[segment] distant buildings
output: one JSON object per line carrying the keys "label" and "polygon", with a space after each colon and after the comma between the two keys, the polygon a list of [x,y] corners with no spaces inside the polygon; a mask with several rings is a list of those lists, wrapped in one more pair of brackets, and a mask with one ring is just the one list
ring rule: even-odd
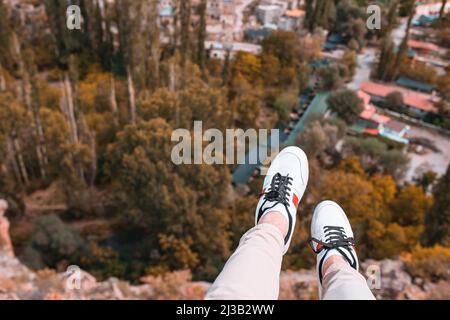
{"label": "distant buildings", "polygon": [[205,41],[205,49],[209,51],[210,57],[224,60],[229,51],[232,58],[236,52],[240,51],[256,55],[261,53],[262,47],[259,45],[249,43],[239,42],[224,43],[219,41]]}
{"label": "distant buildings", "polygon": [[416,91],[432,94],[435,89],[433,85],[426,83],[414,80],[407,77],[401,76],[396,82],[397,85]]}
{"label": "distant buildings", "polygon": [[222,0],[211,0],[207,2],[207,14],[209,18],[219,20],[221,15],[222,4]]}
{"label": "distant buildings", "polygon": [[440,52],[440,47],[432,43],[414,40],[409,40],[408,43],[408,48],[422,55],[438,55]]}
{"label": "distant buildings", "polygon": [[332,33],[328,35],[326,40],[323,46],[323,50],[326,51],[333,51],[339,48],[340,49],[346,48],[345,47],[345,40],[340,34],[334,33]]}
{"label": "distant buildings", "polygon": [[[434,16],[439,14],[442,4],[440,0],[439,2],[427,4],[423,4],[416,6],[416,16],[423,16],[421,15],[430,16]],[[445,7],[445,11],[443,12],[447,12],[450,11],[450,2],[447,2]]]}
{"label": "distant buildings", "polygon": [[278,29],[289,31],[294,31],[299,29],[303,24],[304,19],[305,15],[305,11],[297,9],[292,9],[294,10],[287,10],[282,17],[281,16],[278,22]]}
{"label": "distant buildings", "polygon": [[245,39],[247,39],[249,41],[256,42],[260,42],[266,37],[270,35],[273,31],[274,30],[266,28],[262,27],[264,28],[248,28],[244,33]]}
{"label": "distant buildings", "polygon": [[223,15],[234,15],[237,0],[208,0],[207,5],[207,16],[211,19],[220,20]]}
{"label": "distant buildings", "polygon": [[374,105],[370,104],[371,96],[360,90],[357,95],[364,101],[364,109],[360,114],[358,122],[349,128],[358,133],[362,133],[370,135],[381,136],[400,143],[408,144],[409,142],[406,137],[406,135],[410,128],[409,126],[401,122],[394,120],[387,116],[380,114]]}
{"label": "distant buildings", "polygon": [[257,19],[265,28],[269,28],[274,30],[279,29],[289,31],[296,31],[302,24],[305,15],[305,11],[298,9],[298,1],[263,0],[256,8],[256,15]]}
{"label": "distant buildings", "polygon": [[280,18],[286,10],[287,7],[285,3],[281,4],[279,3],[275,3],[277,4],[262,4],[257,7],[256,12],[256,16],[259,22],[264,26],[268,26],[272,25],[276,26]]}
{"label": "distant buildings", "polygon": [[432,101],[430,96],[425,95],[414,92],[395,86],[391,85],[387,85],[371,82],[364,82],[361,86],[361,90],[371,96],[371,101],[375,103],[375,104],[384,102],[386,97],[391,93],[396,92],[402,93],[404,102],[403,106],[408,113],[412,116],[419,118],[423,118],[429,113],[439,113],[436,107]]}

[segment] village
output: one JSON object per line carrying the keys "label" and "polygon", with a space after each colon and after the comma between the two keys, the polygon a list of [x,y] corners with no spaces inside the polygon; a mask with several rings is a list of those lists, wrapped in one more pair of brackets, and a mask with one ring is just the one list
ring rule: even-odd
{"label": "village", "polygon": [[[333,202],[345,212],[353,234],[344,245],[357,250],[357,257],[346,261],[353,266],[361,263],[360,275],[379,283],[370,289],[376,299],[448,299],[450,295],[450,228],[449,223],[450,127],[450,0],[179,0],[0,0],[0,207],[0,299],[202,299],[245,236],[260,220],[259,200],[282,195],[271,189],[283,184],[282,192],[294,191],[288,215],[290,232],[295,235],[281,258],[280,299],[318,299],[317,262],[319,243],[311,230],[319,203]],[[269,168],[282,150],[297,150],[300,169],[274,175],[267,190]],[[212,314],[214,310],[190,309],[188,303],[178,310],[180,314]],[[63,282],[75,274],[82,275],[80,292]],[[289,183],[301,173],[302,195]],[[381,278],[371,278],[371,270],[382,272]],[[293,157],[283,168],[297,163]]]}
{"label": "village", "polygon": [[[430,169],[442,176],[450,160],[450,145],[449,130],[432,123],[439,112],[437,106],[441,98],[440,92],[435,85],[403,76],[394,81],[384,82],[372,80],[372,73],[379,59],[376,49],[369,43],[358,53],[357,60],[358,64],[353,79],[346,84],[349,89],[356,90],[359,96],[364,102],[364,110],[360,115],[360,120],[350,128],[350,134],[382,137],[408,146],[406,150],[411,161],[405,180],[411,181],[422,172]],[[205,47],[212,58],[223,59],[240,51],[256,55],[262,52],[261,41],[276,30],[292,31],[300,36],[309,33],[304,26],[305,12],[302,8],[306,5],[303,1],[263,0],[259,1],[243,0],[216,0],[207,2],[207,38]],[[430,37],[429,27],[437,19],[441,8],[441,2],[431,2],[418,5],[414,17],[407,46],[408,63],[420,62],[434,69],[437,75],[445,74],[450,61],[448,50],[435,44],[435,39]],[[328,34],[324,31],[321,57],[316,60],[317,65],[331,64],[341,58],[346,47],[344,39],[339,34]],[[298,106],[291,115],[291,122],[285,133],[286,140],[293,129],[296,136],[300,133],[306,106]],[[171,1],[159,1],[161,20],[169,26],[172,12]],[[395,45],[399,46],[405,34],[405,27],[407,18],[403,18],[400,24],[393,32]],[[242,167],[236,176],[238,183],[245,182],[255,166]],[[401,95],[402,104],[398,108],[386,107],[386,99]],[[310,86],[318,94],[318,84],[311,81]],[[445,12],[450,11],[450,3],[446,3]],[[261,158],[261,163],[268,160]],[[241,172],[246,172],[242,177]]]}

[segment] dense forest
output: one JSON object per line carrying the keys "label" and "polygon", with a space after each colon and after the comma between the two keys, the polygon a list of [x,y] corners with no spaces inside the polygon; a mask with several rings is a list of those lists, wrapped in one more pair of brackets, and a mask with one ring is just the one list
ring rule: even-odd
{"label": "dense forest", "polygon": [[[283,267],[294,269],[313,266],[314,258],[307,246],[311,213],[318,200],[333,199],[344,207],[354,226],[361,259],[379,259],[407,254],[410,260],[421,259],[423,250],[431,250],[429,261],[450,255],[450,213],[449,209],[450,171],[438,180],[433,172],[424,172],[413,185],[399,183],[409,162],[399,147],[374,138],[346,136],[346,129],[360,109],[360,101],[354,92],[341,91],[342,83],[353,76],[356,66],[356,55],[370,40],[379,43],[381,59],[374,76],[380,78],[395,77],[403,73],[428,74],[401,64],[403,46],[395,57],[388,31],[398,22],[398,14],[408,15],[408,8],[397,7],[397,1],[380,1],[384,13],[390,18],[382,32],[368,32],[365,27],[365,1],[306,1],[305,35],[278,30],[262,40],[262,53],[258,55],[239,52],[222,60],[211,58],[204,44],[206,33],[205,13],[206,1],[175,0],[173,24],[160,25],[156,1],[138,0],[97,1],[83,0],[69,1],[80,6],[83,17],[82,30],[69,30],[66,26],[66,6],[63,1],[33,0],[23,2],[42,9],[31,15],[0,0],[0,178],[0,198],[6,198],[10,204],[8,215],[12,222],[13,241],[20,258],[33,269],[52,268],[63,270],[70,264],[76,264],[99,277],[113,276],[137,281],[143,276],[190,268],[196,279],[213,279],[243,234],[252,224],[262,177],[253,179],[246,188],[232,186],[231,174],[236,167],[229,165],[174,165],[170,159],[172,130],[179,128],[192,129],[194,120],[203,120],[203,129],[250,128],[273,128],[279,123],[288,123],[289,113],[297,103],[299,94],[307,88],[313,73],[311,62],[318,57],[325,38],[317,29],[324,29],[344,35],[348,46],[341,60],[317,71],[323,89],[333,91],[327,103],[339,115],[335,119],[312,119],[296,142],[308,153],[310,161],[310,184],[300,208],[297,230]],[[448,39],[450,20],[449,16],[442,18],[442,37]],[[433,80],[445,89],[450,85],[449,74]],[[337,141],[343,141],[343,147],[337,151]],[[44,204],[34,195],[41,192]]]}

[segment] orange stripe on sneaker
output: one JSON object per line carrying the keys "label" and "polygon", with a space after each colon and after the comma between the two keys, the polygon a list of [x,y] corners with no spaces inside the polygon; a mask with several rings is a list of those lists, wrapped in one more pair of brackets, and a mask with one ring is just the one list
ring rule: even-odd
{"label": "orange stripe on sneaker", "polygon": [[316,250],[319,251],[323,246],[323,244],[319,242],[317,245],[317,246]]}
{"label": "orange stripe on sneaker", "polygon": [[299,200],[299,199],[295,193],[294,192],[292,201],[295,207],[298,208]]}

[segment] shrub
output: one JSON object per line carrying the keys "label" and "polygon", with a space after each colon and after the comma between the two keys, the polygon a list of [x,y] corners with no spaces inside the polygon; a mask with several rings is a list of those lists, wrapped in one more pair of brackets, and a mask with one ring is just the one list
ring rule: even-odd
{"label": "shrub", "polygon": [[141,278],[142,282],[150,285],[153,289],[153,295],[149,298],[158,300],[177,299],[203,299],[205,293],[204,287],[200,286],[194,286],[188,287],[192,279],[192,276],[190,270],[181,270],[157,276],[148,276]]}
{"label": "shrub", "polygon": [[411,275],[433,281],[446,280],[450,279],[450,248],[438,245],[426,248],[418,246],[409,254],[405,254],[403,257],[408,271]]}
{"label": "shrub", "polygon": [[358,119],[360,114],[363,110],[363,102],[353,90],[344,89],[331,93],[327,100],[327,103],[330,109],[338,114],[339,117],[343,119],[346,123],[350,124],[355,123]]}
{"label": "shrub", "polygon": [[43,266],[64,268],[72,262],[76,263],[80,254],[84,253],[86,248],[84,240],[76,230],[65,224],[57,215],[47,215],[39,218],[35,224],[31,239],[24,253],[24,260],[33,268],[42,268]]}
{"label": "shrub", "polygon": [[126,264],[120,260],[119,254],[111,248],[107,247],[100,247],[97,243],[92,242],[89,248],[89,253],[81,258],[82,267],[87,270],[92,274],[98,279],[105,279],[112,276],[114,277],[121,278],[125,277],[126,273]]}

